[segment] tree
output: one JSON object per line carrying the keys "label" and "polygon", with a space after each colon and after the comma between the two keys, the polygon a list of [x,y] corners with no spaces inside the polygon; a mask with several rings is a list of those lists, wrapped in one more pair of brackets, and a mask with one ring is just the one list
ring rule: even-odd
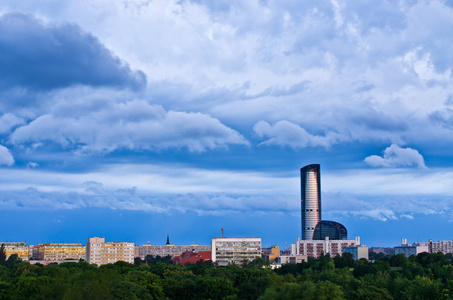
{"label": "tree", "polygon": [[335,267],[338,268],[352,268],[354,264],[354,260],[352,254],[350,253],[343,253],[343,255],[338,255],[333,259],[335,264]]}
{"label": "tree", "polygon": [[402,267],[406,259],[405,255],[400,253],[401,254],[392,255],[389,260],[390,266],[393,267]]}
{"label": "tree", "polygon": [[316,289],[316,295],[315,299],[326,300],[339,300],[344,299],[344,293],[341,287],[329,281],[322,281],[317,284]]}
{"label": "tree", "polygon": [[200,299],[224,299],[233,293],[234,289],[232,282],[226,278],[218,277],[203,277],[198,279],[196,284],[196,288],[198,295]]}
{"label": "tree", "polygon": [[6,267],[11,270],[12,269],[16,270],[15,269],[21,261],[17,254],[11,254],[6,261]]}
{"label": "tree", "polygon": [[367,287],[359,289],[357,295],[356,299],[373,300],[389,300],[393,299],[389,294],[389,292],[385,289],[378,288],[374,286],[367,286]]}
{"label": "tree", "polygon": [[335,269],[335,265],[334,261],[330,256],[330,254],[325,254],[327,255],[321,255],[318,259],[313,265],[314,268],[320,271],[327,270],[333,270]]}
{"label": "tree", "polygon": [[0,250],[0,265],[5,266],[6,264],[6,253],[5,246],[6,245],[2,244]]}
{"label": "tree", "polygon": [[373,264],[369,263],[367,260],[362,258],[362,259],[356,261],[355,265],[354,266],[353,275],[356,277],[361,277],[367,274],[371,274],[376,272],[376,269]]}
{"label": "tree", "polygon": [[314,283],[309,281],[306,281],[301,283],[285,283],[279,287],[271,287],[267,289],[264,293],[259,299],[262,300],[280,299],[282,300],[305,299],[315,299],[316,287]]}
{"label": "tree", "polygon": [[270,265],[270,263],[263,258],[262,257],[258,257],[256,258],[245,266],[246,268],[251,269],[260,269],[271,266]]}

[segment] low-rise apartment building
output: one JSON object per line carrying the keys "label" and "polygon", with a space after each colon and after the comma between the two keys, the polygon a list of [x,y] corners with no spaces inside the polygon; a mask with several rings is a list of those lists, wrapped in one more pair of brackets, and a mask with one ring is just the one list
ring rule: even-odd
{"label": "low-rise apartment building", "polygon": [[46,244],[39,244],[38,247],[37,259],[44,261],[55,261],[76,260],[85,259],[85,254],[86,250],[85,246],[80,243],[50,243]]}
{"label": "low-rise apartment building", "polygon": [[86,259],[88,263],[93,264],[102,265],[112,263],[119,261],[124,261],[130,263],[134,263],[134,243],[124,242],[105,242],[105,238],[93,237],[91,239],[90,237],[86,246]]}
{"label": "low-rise apartment building", "polygon": [[140,257],[143,261],[147,255],[166,257],[164,256],[170,256],[173,258],[180,255],[185,252],[189,251],[194,252],[211,251],[211,245],[201,245],[197,244],[185,245],[179,245],[169,244],[161,246],[162,245],[156,245],[147,244],[140,246],[135,246],[135,257]]}
{"label": "low-rise apartment building", "polygon": [[23,242],[17,242],[9,243],[11,242],[7,242],[5,243],[1,243],[0,245],[4,244],[5,253],[6,255],[6,259],[8,259],[11,255],[15,254],[23,261],[28,261],[29,259],[29,245],[28,245]]}
{"label": "low-rise apartment building", "polygon": [[306,255],[309,257],[319,258],[322,255],[328,254],[333,258],[337,256],[343,254],[343,249],[347,247],[353,246],[360,245],[360,237],[356,237],[355,240],[330,240],[327,236],[325,240],[299,240],[298,238],[297,245],[299,245],[296,254],[301,255]]}
{"label": "low-rise apartment building", "polygon": [[242,265],[246,261],[251,261],[256,258],[261,256],[261,238],[212,238],[212,243],[211,260],[217,265],[221,266],[225,266],[231,264]]}

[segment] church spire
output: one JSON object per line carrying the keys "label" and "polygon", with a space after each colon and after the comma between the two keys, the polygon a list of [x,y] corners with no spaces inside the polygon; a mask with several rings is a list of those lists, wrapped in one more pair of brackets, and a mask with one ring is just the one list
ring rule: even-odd
{"label": "church spire", "polygon": [[169,245],[170,243],[169,239],[169,235],[167,233],[167,241],[166,245]]}

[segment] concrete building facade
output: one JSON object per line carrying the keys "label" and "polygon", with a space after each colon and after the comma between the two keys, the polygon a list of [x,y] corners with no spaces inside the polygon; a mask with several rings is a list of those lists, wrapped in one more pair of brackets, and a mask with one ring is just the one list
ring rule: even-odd
{"label": "concrete building facade", "polygon": [[278,246],[273,246],[269,248],[262,248],[261,250],[261,254],[262,256],[267,262],[272,263],[276,262],[277,259],[280,255],[280,247]]}
{"label": "concrete building facade", "polygon": [[246,261],[251,261],[256,258],[261,256],[261,238],[213,238],[211,246],[212,247],[211,254],[211,260],[216,264],[220,266],[224,266],[232,264],[241,265]]}
{"label": "concrete building facade", "polygon": [[37,248],[38,252],[37,253],[37,259],[45,261],[53,261],[76,260],[85,259],[85,254],[86,250],[85,246],[80,243],[51,243],[47,244],[39,244]]}
{"label": "concrete building facade", "polygon": [[307,261],[308,256],[306,255],[282,255],[277,258],[277,264],[282,264],[280,265],[291,263],[289,264],[294,264],[304,262],[302,261]]}
{"label": "concrete building facade", "polygon": [[143,261],[147,255],[166,257],[164,256],[170,256],[173,258],[179,256],[183,253],[187,251],[197,252],[206,251],[211,251],[211,245],[203,245],[193,244],[185,246],[186,245],[178,245],[170,244],[162,246],[146,244],[141,246],[135,246],[135,257],[140,257]]}
{"label": "concrete building facade", "polygon": [[1,243],[0,245],[4,244],[5,253],[6,255],[6,259],[8,259],[11,255],[15,254],[23,261],[28,261],[29,259],[29,245],[27,245],[23,242],[16,242],[12,243]]}
{"label": "concrete building facade", "polygon": [[368,248],[366,245],[353,245],[355,246],[351,246],[343,248],[343,255],[344,253],[348,253],[352,254],[353,259],[356,260],[363,258],[367,260],[369,259],[369,255]]}
{"label": "concrete building facade", "polygon": [[124,261],[130,263],[134,263],[134,243],[122,242],[105,242],[105,238],[93,237],[91,239],[90,237],[86,246],[86,259],[88,263],[93,264],[102,265],[107,264],[114,263],[118,261]]}
{"label": "concrete building facade", "polygon": [[452,253],[453,253],[453,240],[441,240],[437,242],[432,242],[432,240],[429,240],[429,242],[421,242],[416,244],[426,246],[424,245],[428,246],[428,252],[431,253],[435,253],[442,252],[443,254]]}
{"label": "concrete building facade", "polygon": [[402,243],[401,246],[394,247],[395,253],[395,255],[399,254],[403,254],[407,257],[409,257],[412,255],[417,255],[420,253],[424,252],[428,252],[429,254],[429,245],[427,244],[423,244],[419,243],[409,244],[407,243],[407,239],[402,239]]}
{"label": "concrete building facade", "polygon": [[299,247],[297,255],[306,255],[309,257],[319,258],[322,255],[329,254],[333,258],[337,256],[343,254],[343,249],[347,247],[353,246],[360,245],[360,237],[356,237],[355,240],[330,240],[328,237],[324,240],[298,240]]}

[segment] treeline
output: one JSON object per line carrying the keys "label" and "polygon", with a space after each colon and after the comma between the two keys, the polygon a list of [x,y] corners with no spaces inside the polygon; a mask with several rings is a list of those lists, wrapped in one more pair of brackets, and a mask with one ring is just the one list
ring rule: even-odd
{"label": "treeline", "polygon": [[145,260],[136,259],[134,264],[119,262],[98,267],[83,261],[77,263],[69,262],[60,264],[34,265],[20,261],[14,254],[7,260],[0,258],[0,299],[263,299],[439,299],[453,299],[453,265],[451,261],[451,255],[423,253],[406,259],[403,255],[383,257],[371,263],[365,260],[353,261],[349,254],[332,259],[327,255],[298,264],[288,264],[272,271],[262,257],[241,266],[232,265],[225,267],[216,267],[210,262],[186,266],[171,264],[169,258],[152,257],[148,256]]}

